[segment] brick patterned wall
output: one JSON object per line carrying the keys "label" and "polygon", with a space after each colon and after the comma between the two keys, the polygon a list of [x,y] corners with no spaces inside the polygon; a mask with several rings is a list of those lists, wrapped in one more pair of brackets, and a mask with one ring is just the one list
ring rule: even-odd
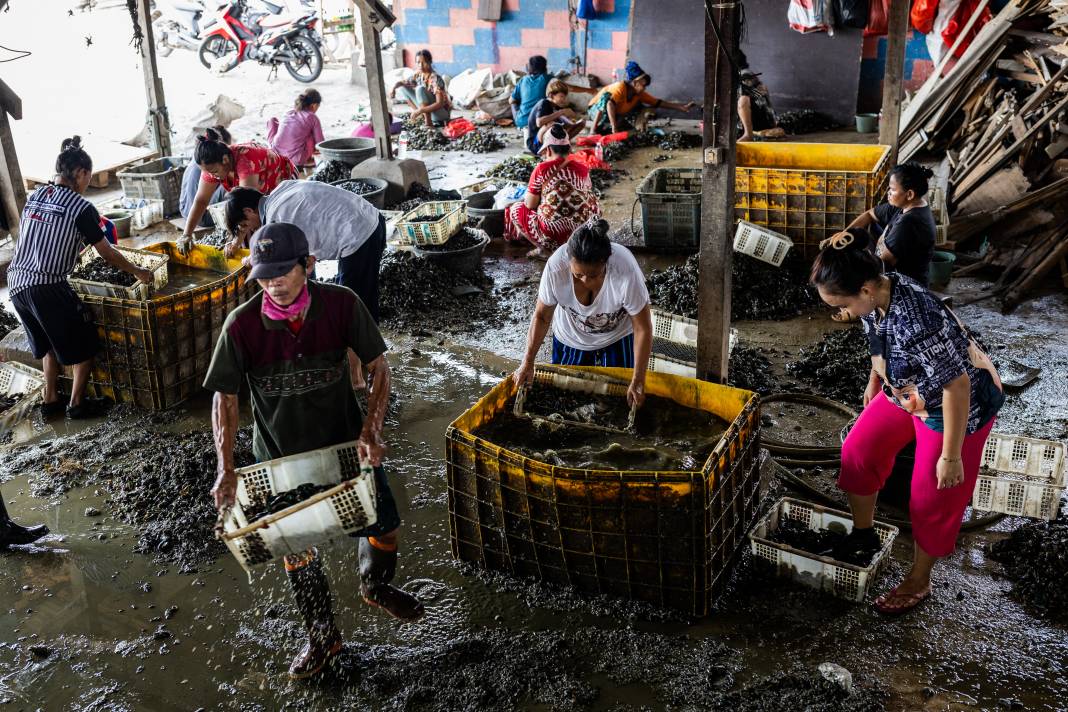
{"label": "brick patterned wall", "polygon": [[[438,72],[454,76],[465,69],[489,67],[497,72],[524,68],[530,55],[541,54],[547,57],[550,71],[573,70],[568,60],[581,54],[585,23],[571,19],[567,0],[503,0],[501,20],[497,23],[477,20],[478,0],[394,0],[394,11],[398,19],[395,29],[406,65],[413,66],[415,52],[424,48],[432,52]],[[628,22],[632,0],[596,0],[598,18],[589,22],[587,49],[587,70],[607,82],[611,81],[613,73],[625,64],[628,41]]]}
{"label": "brick patterned wall", "polygon": [[[887,37],[866,37],[863,41],[859,91],[858,90],[858,113],[876,113],[880,110],[882,102],[882,82],[885,70],[886,59]],[[934,70],[934,65],[930,58],[925,41],[925,36],[914,29],[910,29],[910,33],[906,48],[904,72],[904,89],[908,92],[914,92],[920,88]]]}

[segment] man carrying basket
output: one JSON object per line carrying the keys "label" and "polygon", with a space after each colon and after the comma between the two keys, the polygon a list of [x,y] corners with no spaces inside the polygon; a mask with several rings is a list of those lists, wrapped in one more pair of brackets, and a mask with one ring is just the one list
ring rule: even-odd
{"label": "man carrying basket", "polygon": [[[352,535],[359,538],[359,562],[362,599],[404,622],[417,620],[424,613],[420,600],[389,584],[396,571],[399,515],[381,464],[384,448],[381,433],[390,390],[390,370],[385,357],[386,345],[368,311],[357,295],[347,288],[306,279],[314,264],[304,232],[290,223],[272,223],[259,228],[251,239],[251,278],[257,280],[263,291],[227,316],[204,385],[215,393],[211,415],[218,459],[218,476],[212,491],[220,511],[234,505],[237,481],[233,460],[234,439],[239,425],[238,394],[245,379],[251,392],[254,427],[253,451],[259,462],[357,440],[360,459],[375,466],[377,522]],[[310,638],[288,668],[291,678],[306,678],[319,672],[342,648],[341,634],[334,623],[328,582],[316,549],[284,557],[287,575]],[[362,418],[352,387],[346,356],[350,347],[365,365],[370,389],[367,419]]]}

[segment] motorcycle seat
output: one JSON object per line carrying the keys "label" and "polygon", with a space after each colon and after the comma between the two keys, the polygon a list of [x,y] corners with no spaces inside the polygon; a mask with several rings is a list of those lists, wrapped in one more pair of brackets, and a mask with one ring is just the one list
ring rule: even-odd
{"label": "motorcycle seat", "polygon": [[289,25],[295,22],[300,17],[297,15],[284,14],[280,15],[266,15],[258,20],[259,26],[266,29],[270,29]]}

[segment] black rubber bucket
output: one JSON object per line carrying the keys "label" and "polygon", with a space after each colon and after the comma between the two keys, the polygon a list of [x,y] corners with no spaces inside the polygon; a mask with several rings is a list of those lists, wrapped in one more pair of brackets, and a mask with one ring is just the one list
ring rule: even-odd
{"label": "black rubber bucket", "polygon": [[484,218],[480,227],[491,237],[501,237],[504,233],[504,209],[493,209],[496,191],[487,191],[472,195],[467,200],[467,214],[470,220]]}

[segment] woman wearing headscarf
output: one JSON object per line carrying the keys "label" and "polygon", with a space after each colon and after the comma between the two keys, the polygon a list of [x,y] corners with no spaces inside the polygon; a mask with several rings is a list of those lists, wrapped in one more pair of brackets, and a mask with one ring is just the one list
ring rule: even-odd
{"label": "woman wearing headscarf", "polygon": [[633,116],[641,107],[656,108],[667,108],[686,113],[698,105],[693,101],[683,104],[660,99],[648,93],[647,88],[653,79],[635,61],[631,60],[626,63],[625,72],[626,79],[606,86],[591,101],[588,111],[591,122],[591,132],[600,134],[617,133],[627,128],[626,124],[632,124],[639,128],[643,128],[645,122],[642,117]]}
{"label": "woman wearing headscarf", "polygon": [[526,240],[535,246],[527,256],[545,259],[560,245],[567,241],[576,228],[602,212],[591,183],[588,166],[571,160],[571,141],[565,128],[558,124],[553,126],[543,135],[541,149],[542,160],[531,174],[524,200],[513,204],[505,213],[505,238],[513,241]]}

